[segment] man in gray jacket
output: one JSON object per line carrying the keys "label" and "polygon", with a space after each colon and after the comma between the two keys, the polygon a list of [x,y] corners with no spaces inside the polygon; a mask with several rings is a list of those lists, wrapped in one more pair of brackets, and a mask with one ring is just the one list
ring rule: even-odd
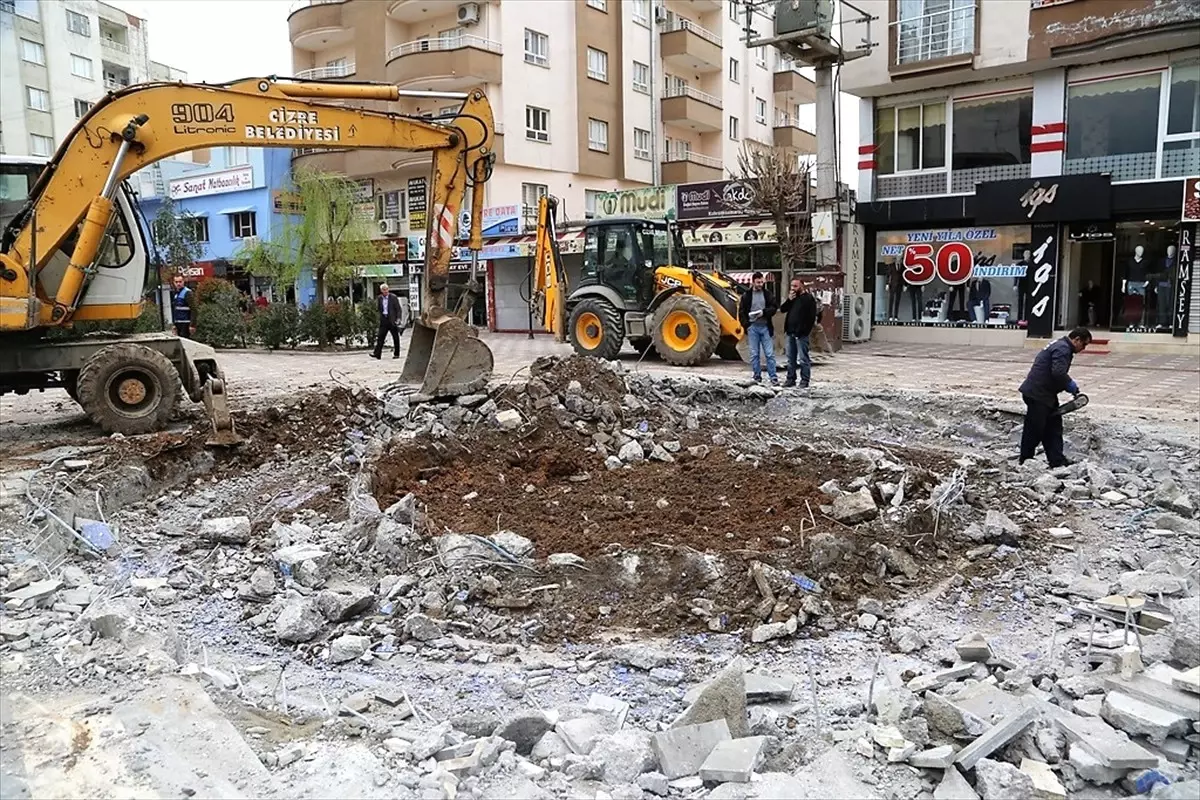
{"label": "man in gray jacket", "polygon": [[1043,446],[1049,464],[1052,468],[1071,464],[1063,455],[1063,433],[1062,416],[1058,412],[1058,393],[1065,391],[1077,396],[1080,392],[1079,385],[1068,375],[1074,354],[1083,351],[1092,339],[1091,331],[1079,326],[1062,338],[1050,344],[1037,355],[1026,378],[1019,388],[1027,407],[1021,442],[1019,464],[1034,457],[1038,443]]}

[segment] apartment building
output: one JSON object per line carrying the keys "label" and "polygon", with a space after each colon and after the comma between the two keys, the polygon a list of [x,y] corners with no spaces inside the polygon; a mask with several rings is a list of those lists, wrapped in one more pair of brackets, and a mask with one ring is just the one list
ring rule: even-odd
{"label": "apartment building", "polygon": [[[861,285],[874,295],[874,337],[892,341],[1015,344],[1050,337],[1081,323],[1106,332],[1097,335],[1113,348],[1163,350],[1198,346],[1200,299],[1190,280],[1196,228],[1183,211],[1185,178],[1200,175],[1200,7],[1190,0],[862,0],[855,4],[878,18],[870,37],[879,44],[869,57],[844,65],[840,87],[861,98],[858,218],[866,227],[867,262]],[[865,33],[847,24],[843,40],[858,41]]]}
{"label": "apartment building", "polygon": [[[493,106],[497,125],[497,166],[487,186],[485,232],[516,237],[488,244],[483,255],[488,276],[488,323],[495,329],[523,329],[528,326],[527,285],[530,230],[538,197],[549,192],[561,199],[560,216],[576,220],[596,214],[601,197],[642,187],[724,179],[736,175],[738,153],[746,139],[814,152],[813,134],[801,129],[803,106],[813,100],[812,82],[771,53],[745,46],[743,4],[719,0],[521,0],[466,2],[457,0],[308,0],[293,7],[288,22],[297,77],[385,81],[406,90],[459,91],[483,85]],[[319,152],[299,150],[293,163],[346,174],[372,185],[381,214],[398,214],[397,225],[381,218],[381,231],[407,239],[408,256],[418,260],[425,221],[429,156],[420,154],[372,151]],[[410,99],[388,107],[427,116],[453,114],[459,104],[452,100]],[[564,241],[569,270],[578,262],[582,241]],[[770,18],[754,20],[762,32],[769,30]]]}
{"label": "apartment building", "polygon": [[49,157],[82,115],[108,91],[167,75],[176,80],[187,79],[184,73],[149,60],[147,21],[106,4],[92,0],[0,0],[0,95],[6,99],[0,121],[0,153]]}

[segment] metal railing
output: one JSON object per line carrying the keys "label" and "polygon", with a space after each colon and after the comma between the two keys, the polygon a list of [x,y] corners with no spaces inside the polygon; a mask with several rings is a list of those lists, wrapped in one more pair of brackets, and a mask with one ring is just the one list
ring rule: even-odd
{"label": "metal railing", "polygon": [[102,47],[119,53],[128,54],[130,51],[128,45],[106,37],[101,37]]}
{"label": "metal railing", "polygon": [[720,158],[706,155],[691,151],[684,152],[666,153],[662,159],[662,163],[689,162],[719,170],[723,168],[723,163]]}
{"label": "metal railing", "polygon": [[683,17],[676,17],[663,27],[663,34],[684,30],[689,31],[719,47],[722,47],[722,40],[720,36]]}
{"label": "metal railing", "polygon": [[957,3],[950,8],[922,15],[903,18],[891,23],[895,28],[896,36],[895,63],[900,65],[932,60],[958,55],[974,54],[975,47],[975,27],[976,3],[969,4]]}
{"label": "metal railing", "polygon": [[777,113],[775,119],[775,123],[773,127],[778,128],[793,128],[810,133],[813,133],[801,125],[799,119],[788,114],[782,113]]}
{"label": "metal railing", "polygon": [[294,76],[300,79],[326,79],[346,77],[355,74],[355,63],[348,64],[330,65],[322,67],[318,67],[299,71]]}
{"label": "metal railing", "polygon": [[289,5],[288,14],[289,16],[296,11],[304,7],[338,3],[344,2],[344,0],[297,0]]}
{"label": "metal railing", "polygon": [[663,94],[663,99],[667,99],[677,97],[688,97],[708,104],[720,108],[722,100],[712,95],[704,92],[687,85],[675,85],[666,87]]}
{"label": "metal railing", "polygon": [[109,91],[117,91],[124,88],[126,88],[130,85],[128,81],[122,82],[122,81],[105,78],[104,83],[105,88]]}
{"label": "metal railing", "polygon": [[472,48],[500,54],[502,53],[501,43],[477,36],[466,34],[456,36],[444,37],[433,37],[404,43],[389,49],[387,56],[389,61],[402,56],[418,53],[441,51],[451,51],[466,48]]}

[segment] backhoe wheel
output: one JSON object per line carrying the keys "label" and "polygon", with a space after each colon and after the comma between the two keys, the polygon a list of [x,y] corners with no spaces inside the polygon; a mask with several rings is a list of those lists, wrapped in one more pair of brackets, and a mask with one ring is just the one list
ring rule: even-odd
{"label": "backhoe wheel", "polygon": [[742,360],[737,348],[737,341],[731,338],[722,338],[716,349],[716,355],[725,360],[738,361]]}
{"label": "backhoe wheel", "polygon": [[569,320],[570,341],[576,353],[595,357],[605,360],[612,360],[618,357],[624,338],[624,334],[620,312],[604,299],[590,298],[581,301],[574,307]]}
{"label": "backhoe wheel", "polygon": [[79,402],[78,387],[79,370],[64,370],[61,375],[64,390],[68,393],[72,400]]}
{"label": "backhoe wheel", "polygon": [[676,366],[693,366],[710,359],[720,342],[721,332],[720,325],[716,312],[708,302],[698,296],[677,294],[667,299],[654,315],[653,337],[656,350],[665,361]]}
{"label": "backhoe wheel", "polygon": [[106,432],[136,435],[161,430],[167,425],[179,396],[179,378],[172,362],[160,352],[146,346],[130,343],[108,345],[93,355],[80,371],[77,386],[79,402],[90,418]]}

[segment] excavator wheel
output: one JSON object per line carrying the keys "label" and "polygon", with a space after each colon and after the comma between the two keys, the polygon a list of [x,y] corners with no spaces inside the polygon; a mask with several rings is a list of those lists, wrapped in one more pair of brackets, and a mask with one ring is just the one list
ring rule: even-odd
{"label": "excavator wheel", "polygon": [[78,387],[79,370],[65,370],[62,372],[63,388],[75,402],[79,403]]}
{"label": "excavator wheel", "polygon": [[604,299],[588,298],[579,302],[572,311],[568,325],[571,343],[576,353],[595,357],[605,360],[612,360],[618,357],[624,338],[623,326],[620,312]]}
{"label": "excavator wheel", "polygon": [[731,338],[723,337],[718,345],[716,349],[716,355],[722,359],[726,360],[737,361],[741,360],[741,356],[737,348],[737,341]]}
{"label": "excavator wheel", "polygon": [[653,339],[655,347],[661,357],[670,364],[680,366],[693,366],[708,360],[715,352],[720,341],[721,329],[717,314],[709,303],[697,296],[678,294],[667,299],[654,315]]}
{"label": "excavator wheel", "polygon": [[94,354],[80,371],[77,386],[78,400],[85,411],[105,432],[132,435],[144,434],[165,428],[177,403],[179,391],[179,378],[175,367],[167,357],[152,348],[132,343],[119,343],[105,347]]}

